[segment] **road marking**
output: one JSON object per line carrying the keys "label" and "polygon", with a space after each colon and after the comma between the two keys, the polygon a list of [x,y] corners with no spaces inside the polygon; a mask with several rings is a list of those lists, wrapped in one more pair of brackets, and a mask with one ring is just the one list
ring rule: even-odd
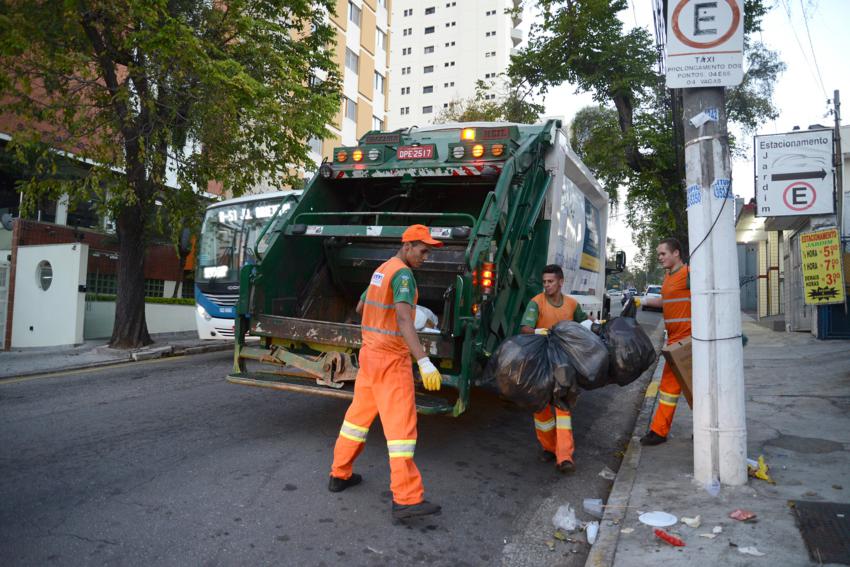
{"label": "road marking", "polygon": [[[182,354],[159,358],[140,361],[130,361],[78,369],[61,372],[51,372],[27,376],[17,377],[12,377],[4,379],[0,379],[0,386],[25,382],[38,379],[60,377],[120,368],[133,365],[140,365],[162,363],[184,359],[191,355]],[[224,351],[209,351],[212,352],[226,352]]]}

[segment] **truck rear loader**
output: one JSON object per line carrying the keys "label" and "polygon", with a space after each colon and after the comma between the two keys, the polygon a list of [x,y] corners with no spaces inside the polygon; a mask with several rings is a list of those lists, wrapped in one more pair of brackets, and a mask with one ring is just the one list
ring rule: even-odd
{"label": "truck rear loader", "polygon": [[[323,163],[289,216],[271,219],[256,242],[256,263],[241,269],[233,372],[227,377],[231,383],[352,399],[361,335],[355,307],[374,270],[399,250],[401,234],[410,224],[424,224],[445,246],[433,249],[426,263],[415,272],[420,304],[438,316],[438,328],[421,330],[418,337],[444,377],[440,395],[416,394],[419,413],[459,415],[469,406],[471,388],[480,385],[483,366],[502,340],[518,332],[522,314],[530,298],[542,291],[541,270],[548,263],[562,266],[565,275],[564,292],[575,298],[586,313],[602,318],[606,270],[605,255],[609,197],[572,150],[560,121],[550,120],[542,124],[476,123],[450,124],[365,134],[355,147],[335,147],[332,159]],[[619,270],[626,259],[617,253]]]}

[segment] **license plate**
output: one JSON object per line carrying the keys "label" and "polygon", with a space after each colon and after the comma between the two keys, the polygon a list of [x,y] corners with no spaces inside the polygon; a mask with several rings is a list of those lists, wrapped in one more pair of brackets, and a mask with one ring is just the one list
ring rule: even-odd
{"label": "license plate", "polygon": [[399,160],[426,159],[430,159],[434,157],[434,145],[425,145],[421,146],[400,146],[397,151],[397,156]]}

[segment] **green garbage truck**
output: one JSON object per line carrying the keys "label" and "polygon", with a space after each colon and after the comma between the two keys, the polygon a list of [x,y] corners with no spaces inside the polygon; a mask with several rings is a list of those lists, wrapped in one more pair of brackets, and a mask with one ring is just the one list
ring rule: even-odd
{"label": "green garbage truck", "polygon": [[[480,385],[483,366],[502,340],[518,332],[521,316],[530,298],[542,291],[541,270],[547,264],[559,264],[565,273],[564,289],[592,316],[604,317],[608,196],[569,146],[568,135],[558,119],[535,125],[504,123],[459,123],[364,134],[356,146],[336,148],[306,187],[299,203],[289,215],[271,219],[258,238],[255,251],[256,263],[241,268],[233,369],[227,378],[230,383],[351,399],[361,338],[356,305],[374,270],[399,249],[402,231],[411,224],[424,224],[445,246],[432,250],[426,263],[415,272],[420,306],[427,309],[430,324],[418,333],[422,344],[443,375],[443,389],[437,394],[417,393],[417,408],[420,413],[459,415],[469,406],[471,388]],[[620,252],[609,270],[621,270],[626,260]]]}

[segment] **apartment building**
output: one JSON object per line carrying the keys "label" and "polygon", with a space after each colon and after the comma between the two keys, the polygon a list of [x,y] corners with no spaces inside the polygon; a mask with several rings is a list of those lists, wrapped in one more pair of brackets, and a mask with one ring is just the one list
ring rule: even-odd
{"label": "apartment building", "polygon": [[389,95],[389,127],[394,128],[428,124],[453,100],[474,97],[477,80],[493,81],[508,68],[511,54],[522,44],[521,17],[511,17],[505,12],[519,4],[519,0],[394,0],[392,7],[391,75],[393,79]]}
{"label": "apartment building", "polygon": [[329,18],[337,30],[336,60],[342,76],[342,97],[339,114],[328,126],[333,135],[327,139],[311,141],[312,155],[318,164],[325,157],[331,157],[334,146],[353,145],[366,132],[373,129],[384,129],[387,123],[389,71],[390,15],[392,0],[336,0],[336,15]]}

